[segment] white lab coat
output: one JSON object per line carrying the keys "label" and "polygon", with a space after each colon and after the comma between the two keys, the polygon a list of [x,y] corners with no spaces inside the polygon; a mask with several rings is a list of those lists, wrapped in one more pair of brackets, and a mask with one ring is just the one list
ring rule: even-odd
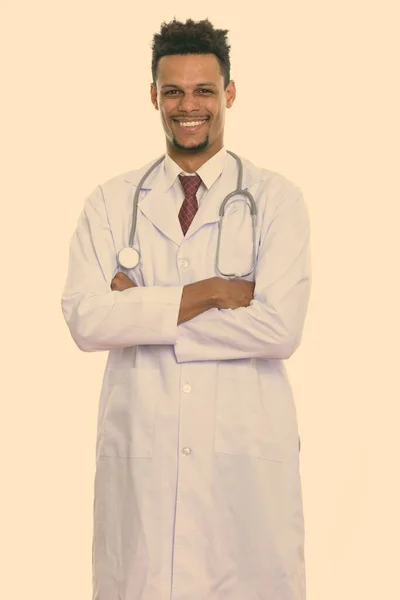
{"label": "white lab coat", "polygon": [[[177,320],[183,285],[216,276],[215,263],[219,207],[223,198],[236,187],[237,170],[235,159],[228,155],[224,170],[205,197],[185,238],[182,234],[171,195],[165,191],[163,163],[155,169],[141,190],[136,240],[140,245],[142,259],[137,269],[124,271],[139,287],[120,292],[110,290],[111,279],[119,270],[116,253],[129,242],[133,191],[149,165],[117,177],[96,188],[87,199],[70,247],[70,266],[62,301],[63,312],[76,344],[84,351],[109,351],[99,405],[95,487],[93,557],[93,600],[305,600],[304,538],[297,423],[291,389],[282,360],[290,357],[300,343],[310,292],[309,217],[300,189],[279,174],[257,167],[245,159],[243,186],[253,193],[258,208],[256,273],[247,278],[256,282],[254,298],[249,307],[232,310],[210,310],[177,327]],[[247,207],[240,201],[227,206],[221,249],[221,268],[245,271],[250,262],[252,237]]]}

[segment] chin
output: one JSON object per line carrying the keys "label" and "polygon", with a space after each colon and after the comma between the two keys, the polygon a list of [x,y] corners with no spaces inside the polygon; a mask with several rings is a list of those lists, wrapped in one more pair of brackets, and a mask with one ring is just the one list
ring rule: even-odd
{"label": "chin", "polygon": [[200,152],[208,148],[209,144],[209,137],[207,136],[205,140],[203,142],[199,143],[193,143],[195,144],[189,146],[181,144],[178,140],[174,137],[172,141],[174,148],[175,148],[183,152],[193,153]]}

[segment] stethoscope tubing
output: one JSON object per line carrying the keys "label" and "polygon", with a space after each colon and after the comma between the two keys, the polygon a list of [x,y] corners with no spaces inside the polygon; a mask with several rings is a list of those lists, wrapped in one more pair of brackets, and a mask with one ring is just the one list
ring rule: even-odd
{"label": "stethoscope tubing", "polygon": [[[221,204],[219,211],[219,227],[217,243],[216,260],[216,270],[221,276],[229,278],[241,278],[246,277],[253,273],[256,263],[257,256],[256,247],[256,231],[257,209],[255,201],[251,193],[246,190],[242,189],[243,173],[243,163],[239,156],[228,150],[227,152],[235,159],[238,167],[237,188],[226,196]],[[225,217],[225,208],[230,199],[238,195],[243,196],[248,204],[252,220],[252,238],[253,243],[252,262],[252,267],[250,271],[244,274],[232,273],[223,273],[219,268],[220,249],[224,215]],[[132,220],[129,239],[129,244],[128,248],[124,248],[121,253],[130,248],[137,254],[137,265],[140,260],[140,250],[134,248],[134,241],[137,225],[137,219],[139,196],[143,184],[155,168],[165,159],[165,155],[161,155],[151,166],[142,177],[136,188],[133,199],[132,212]],[[126,267],[118,261],[121,267],[128,268],[133,267]]]}

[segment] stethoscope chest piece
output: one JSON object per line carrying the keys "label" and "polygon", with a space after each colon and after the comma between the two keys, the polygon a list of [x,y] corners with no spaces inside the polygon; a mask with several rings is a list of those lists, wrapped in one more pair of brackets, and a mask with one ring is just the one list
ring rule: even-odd
{"label": "stethoscope chest piece", "polygon": [[139,264],[140,260],[140,256],[139,251],[130,246],[126,247],[119,251],[118,256],[118,262],[121,267],[128,269],[134,268]]}

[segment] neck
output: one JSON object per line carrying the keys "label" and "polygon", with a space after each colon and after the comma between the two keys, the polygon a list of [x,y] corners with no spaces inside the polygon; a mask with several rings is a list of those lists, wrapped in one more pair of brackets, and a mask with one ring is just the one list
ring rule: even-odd
{"label": "neck", "polygon": [[216,147],[208,148],[204,151],[193,153],[180,151],[168,142],[167,145],[167,153],[181,168],[185,173],[194,173],[206,162],[213,156],[220,151],[223,146],[222,144]]}

